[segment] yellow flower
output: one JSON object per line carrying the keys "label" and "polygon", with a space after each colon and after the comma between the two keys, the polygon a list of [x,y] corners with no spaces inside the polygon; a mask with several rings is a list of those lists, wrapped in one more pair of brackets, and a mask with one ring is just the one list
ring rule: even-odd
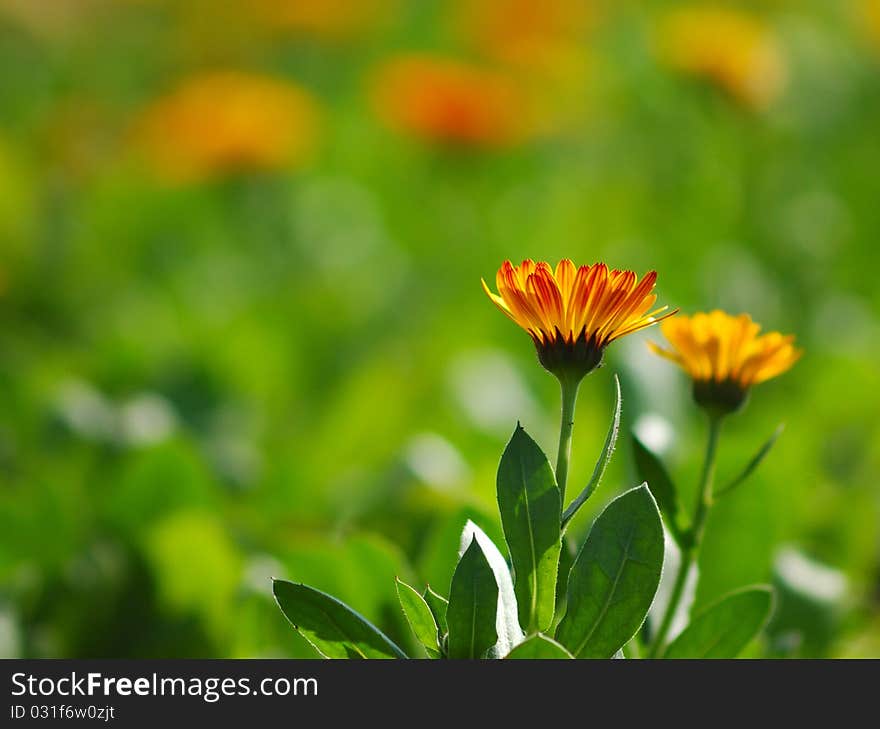
{"label": "yellow flower", "polygon": [[660,55],[663,61],[675,70],[711,81],[744,105],[754,108],[764,108],[778,96],[784,84],[786,72],[784,60],[771,29],[758,18],[734,9],[711,5],[696,5],[671,11],[661,22],[659,32]]}
{"label": "yellow flower", "polygon": [[537,263],[528,259],[516,267],[506,260],[497,273],[496,282],[498,294],[493,293],[483,280],[483,289],[500,310],[529,333],[535,344],[542,365],[560,378],[572,376],[579,379],[600,365],[605,346],[618,338],[638,331],[672,315],[675,311],[664,313],[668,307],[651,310],[657,298],[653,292],[657,272],[651,271],[640,280],[633,271],[609,270],[604,263],[577,267],[568,259],[561,260],[554,271],[546,261]]}
{"label": "yellow flower", "polygon": [[733,316],[717,309],[711,312],[678,317],[663,323],[661,330],[673,348],[669,351],[653,343],[648,344],[654,352],[677,363],[690,375],[694,382],[694,396],[700,405],[729,412],[737,409],[744,403],[748,388],[788,371],[803,353],[793,346],[794,337],[771,332],[759,336],[760,328],[747,314]]}
{"label": "yellow flower", "polygon": [[406,55],[387,61],[374,78],[373,101],[377,114],[392,128],[430,142],[471,147],[495,147],[508,145],[521,140],[527,132],[528,103],[513,82],[504,74],[457,60],[425,55]]}
{"label": "yellow flower", "polygon": [[880,0],[862,0],[861,7],[862,11],[862,15],[868,34],[878,47],[880,47]]}
{"label": "yellow flower", "polygon": [[275,170],[303,163],[316,145],[317,127],[317,105],[306,91],[291,83],[262,75],[233,71],[203,73],[185,80],[178,88],[148,107],[136,124],[136,137],[140,149],[159,176],[171,183],[187,183],[242,172]]}
{"label": "yellow flower", "polygon": [[518,67],[554,69],[561,63],[568,64],[572,56],[583,53],[585,38],[596,22],[599,11],[594,0],[458,0],[457,19],[461,35],[477,50],[496,61]]}

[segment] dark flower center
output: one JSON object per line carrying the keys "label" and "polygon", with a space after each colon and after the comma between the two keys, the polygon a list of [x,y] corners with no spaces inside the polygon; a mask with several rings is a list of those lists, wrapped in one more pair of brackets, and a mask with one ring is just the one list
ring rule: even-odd
{"label": "dark flower center", "polygon": [[567,341],[557,327],[556,336],[552,341],[546,342],[535,338],[535,344],[539,360],[542,366],[558,378],[564,378],[578,381],[602,364],[604,347],[599,345],[595,337],[587,337],[585,329],[573,341]]}
{"label": "dark flower center", "polygon": [[738,411],[745,405],[749,391],[739,383],[730,379],[722,381],[706,380],[695,380],[693,384],[693,398],[697,404],[712,415],[726,415]]}

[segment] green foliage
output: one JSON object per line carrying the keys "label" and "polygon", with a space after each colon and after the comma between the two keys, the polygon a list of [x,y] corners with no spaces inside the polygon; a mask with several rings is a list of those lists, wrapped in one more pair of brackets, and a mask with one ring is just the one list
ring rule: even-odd
{"label": "green foliage", "polygon": [[517,604],[514,587],[509,568],[502,554],[485,532],[472,522],[468,521],[462,533],[460,553],[463,553],[473,539],[478,544],[493,572],[498,589],[498,608],[496,616],[496,626],[498,641],[491,651],[491,657],[500,658],[507,654],[511,648],[518,644],[524,636],[519,623]]}
{"label": "green foliage", "polygon": [[553,621],[555,603],[555,589],[561,543],[561,498],[552,469],[544,453],[521,426],[518,425],[502,456],[497,475],[497,493],[502,523],[511,558],[515,579],[514,585],[518,607],[520,625],[528,631],[546,630]]}
{"label": "green foliage", "polygon": [[497,641],[496,620],[498,589],[493,572],[480,547],[475,536],[459,561],[453,576],[447,613],[448,631],[448,657],[454,659],[481,659]]}
{"label": "green foliage", "polygon": [[435,622],[441,635],[445,635],[448,631],[447,615],[448,603],[446,599],[439,595],[428,585],[423,593],[423,597],[431,611]]}
{"label": "green foliage", "polygon": [[730,492],[735,488],[748,479],[766,457],[784,430],[784,425],[780,424],[772,434],[759,449],[746,465],[742,472],[729,482],[715,491],[716,498],[724,495]]}
{"label": "green foliage", "polygon": [[335,598],[311,587],[276,578],[273,582],[273,592],[278,605],[291,624],[324,658],[407,658],[406,654],[376,627],[351,608]]}
{"label": "green foliage", "polygon": [[663,531],[656,502],[645,484],[614,499],[598,517],[572,567],[568,583],[566,612],[556,631],[556,639],[578,658],[610,658],[633,637],[645,619],[658,585],[663,563]]}
{"label": "green foliage", "polygon": [[[394,576],[440,593],[425,596],[440,629],[463,524],[470,518],[509,556],[496,506],[495,474],[503,441],[518,417],[551,453],[558,405],[556,383],[536,365],[529,338],[488,303],[478,286],[507,258],[592,263],[657,273],[657,303],[691,313],[716,306],[749,313],[767,329],[795,333],[805,355],[790,373],[754,388],[746,409],[727,421],[717,463],[718,489],[701,550],[697,610],[740,586],[768,581],[791,544],[837,577],[774,582],[780,602],[766,640],[752,643],[753,655],[880,656],[875,590],[880,523],[877,518],[880,388],[877,185],[869,172],[880,168],[880,54],[855,12],[864,2],[736,3],[767,25],[787,69],[785,94],[766,108],[745,108],[711,78],[687,79],[663,63],[655,34],[669,3],[611,3],[573,48],[564,29],[565,72],[542,84],[543,68],[505,68],[517,90],[539,90],[544,135],[490,148],[413,138],[385,125],[368,91],[378,69],[404,48],[483,64],[485,51],[447,33],[458,3],[421,2],[352,38],[242,32],[233,11],[249,3],[226,3],[209,33],[182,32],[194,15],[181,3],[66,2],[63,18],[38,1],[0,2],[0,571],[0,655],[29,658],[315,656],[313,648],[289,627],[269,595],[270,576],[289,576],[351,604],[408,653],[418,649],[395,595]],[[276,170],[232,169],[200,182],[168,184],[156,178],[134,147],[145,111],[213,60],[304,88],[316,100],[320,141],[307,164]],[[568,480],[571,496],[593,481],[595,457],[608,433],[610,371],[622,375],[626,429],[647,417],[673,445],[667,459],[683,508],[694,503],[704,421],[690,401],[688,377],[644,348],[665,335],[656,327],[608,346],[605,364],[582,383]],[[588,524],[623,483],[635,483],[629,450],[618,448],[598,488],[567,525],[566,542],[577,550]],[[656,477],[644,475],[669,528],[689,526]],[[560,554],[555,621],[564,614],[570,562]],[[788,430],[756,468],[755,449],[782,419]],[[748,476],[747,488],[726,489],[737,472]],[[217,129],[213,111],[201,131]]]}
{"label": "green foliage", "polygon": [[431,658],[438,658],[440,654],[440,647],[438,631],[438,627],[431,609],[426,601],[416,590],[399,579],[396,580],[398,597],[403,611],[414,634]]}
{"label": "green foliage", "polygon": [[524,641],[512,650],[506,657],[508,659],[572,659],[573,657],[562,645],[545,635],[541,634],[535,634]]}
{"label": "green foliage", "polygon": [[676,487],[666,468],[660,459],[633,434],[632,437],[635,467],[638,478],[647,484],[657,502],[659,509],[666,519],[666,524],[677,543],[681,545],[684,540],[684,533],[681,524],[681,509]]}
{"label": "green foliage", "polygon": [[768,586],[754,586],[740,589],[728,595],[700,612],[666,649],[663,658],[735,658],[758,634],[769,620],[773,607],[773,590]]}

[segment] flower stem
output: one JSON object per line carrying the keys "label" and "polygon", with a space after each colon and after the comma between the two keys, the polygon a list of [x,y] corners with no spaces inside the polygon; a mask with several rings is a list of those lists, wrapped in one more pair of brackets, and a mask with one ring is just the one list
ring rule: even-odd
{"label": "flower stem", "polygon": [[571,452],[571,443],[574,420],[575,406],[580,382],[580,378],[560,377],[562,404],[561,422],[556,471],[556,477],[561,497],[561,504],[565,505],[565,492]]}
{"label": "flower stem", "polygon": [[684,592],[690,570],[697,561],[708,514],[713,501],[713,486],[717,448],[723,415],[710,414],[708,439],[692,525],[681,548],[681,561],[670,598],[652,646],[648,654],[649,658],[655,658],[663,648],[674,617]]}

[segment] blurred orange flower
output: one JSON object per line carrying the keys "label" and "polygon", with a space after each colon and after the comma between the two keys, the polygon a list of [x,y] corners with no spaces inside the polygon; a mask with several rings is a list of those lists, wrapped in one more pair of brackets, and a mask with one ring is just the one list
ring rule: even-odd
{"label": "blurred orange flower", "polygon": [[317,105],[309,93],[292,83],[260,75],[235,71],[206,72],[185,80],[176,89],[147,108],[136,123],[136,137],[139,148],[160,177],[171,183],[186,183],[242,172],[280,169],[302,164],[314,149],[317,141]]}
{"label": "blurred orange flower", "polygon": [[863,0],[862,5],[862,14],[868,32],[878,47],[880,47],[880,0]]}
{"label": "blurred orange flower", "polygon": [[276,29],[332,41],[344,40],[359,36],[380,24],[391,16],[396,0],[251,0],[253,10],[266,25]]}
{"label": "blurred orange flower", "polygon": [[500,72],[447,58],[415,55],[408,55],[392,59],[379,69],[373,84],[372,95],[377,114],[392,128],[428,141],[475,147],[505,146],[522,140],[530,131],[528,101],[511,80]]}
{"label": "blurred orange flower", "polygon": [[534,69],[556,70],[571,64],[574,56],[583,56],[585,38],[597,19],[598,12],[596,0],[459,0],[457,19],[460,31],[469,44],[489,58],[505,64]]}
{"label": "blurred orange flower", "polygon": [[709,5],[696,5],[672,11],[662,19],[659,29],[659,50],[663,61],[676,70],[712,81],[742,104],[752,108],[764,108],[781,93],[785,82],[786,72],[784,59],[771,28],[758,18],[732,8]]}

